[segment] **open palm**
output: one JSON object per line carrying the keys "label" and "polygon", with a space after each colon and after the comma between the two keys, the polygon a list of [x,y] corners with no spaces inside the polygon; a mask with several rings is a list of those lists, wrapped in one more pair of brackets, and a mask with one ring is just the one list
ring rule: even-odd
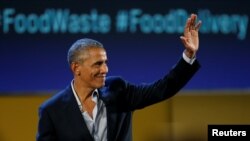
{"label": "open palm", "polygon": [[191,14],[191,15],[187,20],[184,31],[184,35],[180,37],[183,43],[185,48],[185,52],[184,52],[189,58],[193,58],[198,50],[199,46],[199,37],[198,32],[201,25],[201,21],[200,20],[197,24],[196,22],[197,16],[196,14]]}

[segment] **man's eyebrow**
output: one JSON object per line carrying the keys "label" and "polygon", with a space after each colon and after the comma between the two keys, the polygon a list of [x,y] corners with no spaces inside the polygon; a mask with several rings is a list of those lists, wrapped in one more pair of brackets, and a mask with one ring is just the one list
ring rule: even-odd
{"label": "man's eyebrow", "polygon": [[98,60],[100,61],[96,61],[93,65],[99,65],[105,63],[107,63],[107,60]]}

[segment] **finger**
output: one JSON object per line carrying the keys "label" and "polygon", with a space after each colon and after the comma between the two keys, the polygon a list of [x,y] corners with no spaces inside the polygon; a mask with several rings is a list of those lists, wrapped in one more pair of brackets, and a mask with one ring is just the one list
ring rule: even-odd
{"label": "finger", "polygon": [[191,28],[191,18],[188,18],[186,22],[186,24],[184,30],[184,35],[186,36],[190,30]]}
{"label": "finger", "polygon": [[202,23],[200,20],[196,25],[195,28],[196,31],[199,31],[200,27]]}
{"label": "finger", "polygon": [[191,25],[194,29],[197,17],[197,15],[195,14],[191,14]]}

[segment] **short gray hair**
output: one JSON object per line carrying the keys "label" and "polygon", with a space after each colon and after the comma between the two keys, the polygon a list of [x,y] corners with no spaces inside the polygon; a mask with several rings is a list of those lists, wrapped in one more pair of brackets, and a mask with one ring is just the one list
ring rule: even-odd
{"label": "short gray hair", "polygon": [[102,43],[99,42],[95,40],[87,38],[83,38],[85,39],[80,39],[73,43],[73,44],[68,51],[67,62],[68,60],[69,65],[73,62],[83,61],[80,59],[82,59],[80,55],[88,48],[93,47],[97,47],[104,48]]}

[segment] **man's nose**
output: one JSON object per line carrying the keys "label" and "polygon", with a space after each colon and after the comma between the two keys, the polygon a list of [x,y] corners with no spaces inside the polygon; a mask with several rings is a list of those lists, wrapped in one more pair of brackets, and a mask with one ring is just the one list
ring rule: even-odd
{"label": "man's nose", "polygon": [[101,73],[108,73],[108,68],[107,64],[103,64],[101,68]]}

